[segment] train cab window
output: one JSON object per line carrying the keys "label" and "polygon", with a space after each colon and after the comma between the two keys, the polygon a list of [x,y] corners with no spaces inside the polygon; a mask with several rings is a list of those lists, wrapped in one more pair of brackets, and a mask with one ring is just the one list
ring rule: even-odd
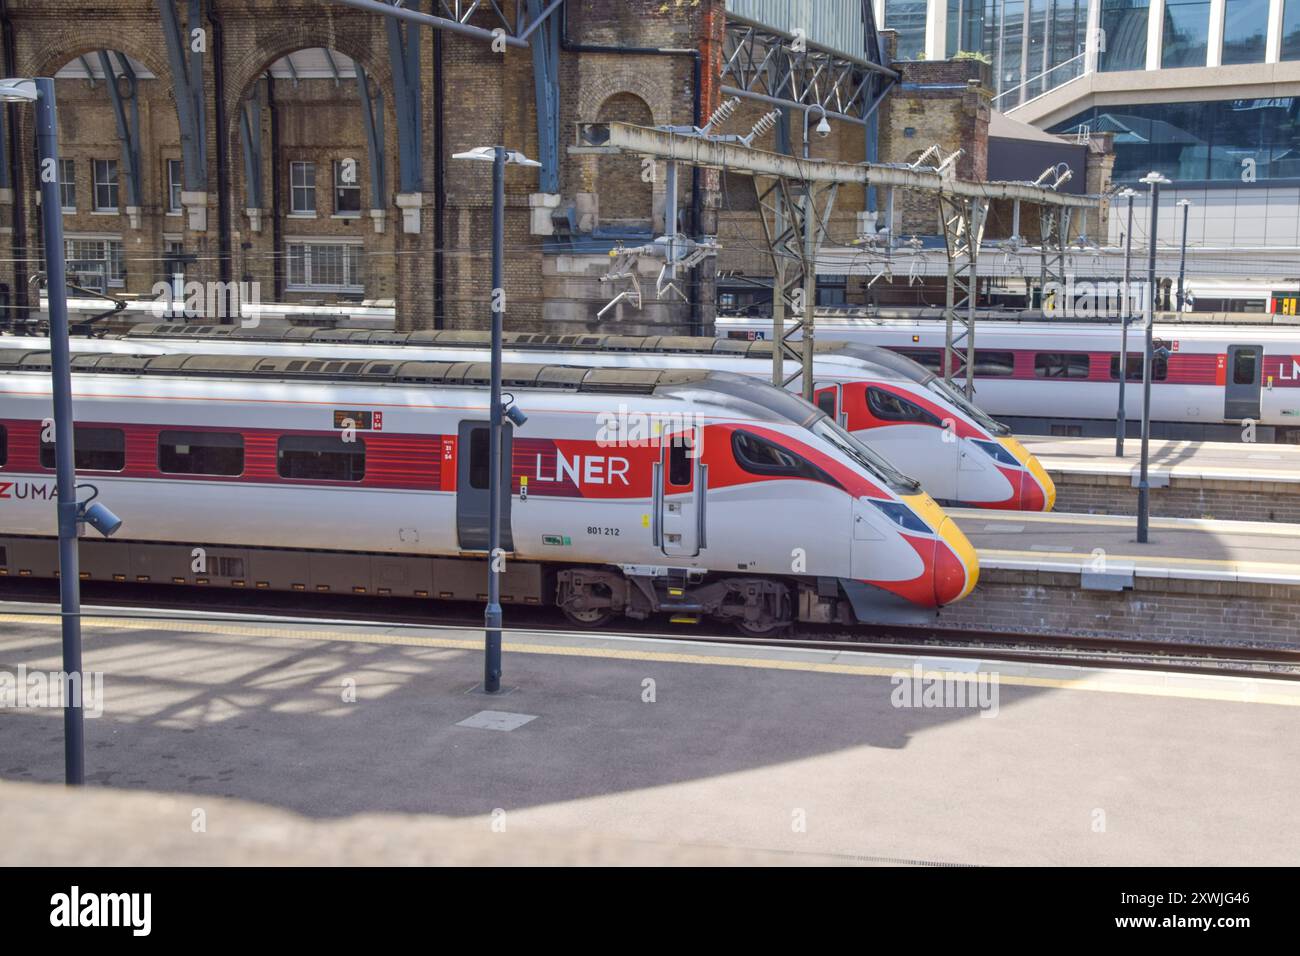
{"label": "train cab window", "polygon": [[244,472],[244,437],[238,433],[216,432],[162,431],[158,440],[158,467],[162,473],[222,476],[238,476]]}
{"label": "train cab window", "polygon": [[797,454],[767,439],[739,430],[732,433],[733,454],[737,463],[743,470],[752,474],[773,477],[797,478],[821,482],[836,487],[843,487],[822,469]]}
{"label": "train cab window", "polygon": [[0,424],[0,467],[3,467],[7,462],[7,428]]}
{"label": "train cab window", "polygon": [[1090,356],[1085,353],[1038,353],[1035,357],[1035,376],[1046,378],[1067,378],[1080,379],[1089,377],[1090,369]]}
{"label": "train cab window", "polygon": [[1014,373],[1014,353],[1009,351],[987,351],[977,350],[975,354],[975,375],[979,377],[1011,377]]}
{"label": "train cab window", "polygon": [[875,386],[867,388],[867,400],[869,409],[874,417],[886,421],[913,422],[940,427],[942,423],[937,416],[903,397]]}
{"label": "train cab window", "polygon": [[691,485],[692,460],[690,456],[691,444],[680,435],[676,440],[671,440],[668,459],[668,484],[675,487],[687,487]]}
{"label": "train cab window", "polygon": [[1235,385],[1251,385],[1255,383],[1257,375],[1256,366],[1258,357],[1256,351],[1249,349],[1239,349],[1234,353],[1232,378]]}
{"label": "train cab window", "polygon": [[816,395],[816,406],[827,415],[833,418],[837,415],[836,402],[836,390],[833,388],[827,388]]}
{"label": "train cab window", "polygon": [[[125,438],[122,429],[76,426],[74,434],[74,465],[77,470],[103,471],[122,471],[125,466]],[[42,441],[39,454],[41,467],[48,469],[55,469],[55,444]]]}
{"label": "train cab window", "polygon": [[[1141,382],[1143,378],[1143,357],[1140,353],[1136,355],[1128,354],[1127,359],[1126,380],[1132,382]],[[1153,361],[1152,368],[1152,375],[1153,381],[1167,380],[1168,368],[1167,358],[1156,356]],[[1119,355],[1112,355],[1110,362],[1110,378],[1117,381],[1119,376]]]}
{"label": "train cab window", "polygon": [[343,441],[342,436],[326,435],[286,435],[279,438],[277,453],[278,476],[288,479],[358,482],[364,478],[366,454],[364,441],[359,438],[350,442]]}

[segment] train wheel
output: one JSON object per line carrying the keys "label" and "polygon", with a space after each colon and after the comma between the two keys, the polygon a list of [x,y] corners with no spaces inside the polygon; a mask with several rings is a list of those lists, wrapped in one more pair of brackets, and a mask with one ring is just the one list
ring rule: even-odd
{"label": "train wheel", "polygon": [[562,608],[562,612],[571,623],[580,628],[593,629],[599,628],[608,624],[617,616],[617,612],[611,608],[596,608],[578,611]]}
{"label": "train wheel", "polygon": [[793,626],[789,623],[771,623],[763,625],[741,621],[737,621],[736,626],[741,633],[749,637],[764,639],[772,639],[784,636]]}

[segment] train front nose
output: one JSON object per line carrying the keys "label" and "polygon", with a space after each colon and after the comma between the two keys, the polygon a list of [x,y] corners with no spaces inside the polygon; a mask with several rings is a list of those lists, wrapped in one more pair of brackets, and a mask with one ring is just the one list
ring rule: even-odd
{"label": "train front nose", "polygon": [[1056,500],[1056,490],[1054,482],[1036,457],[1032,454],[1016,439],[1010,436],[1004,436],[997,439],[1003,446],[1025,469],[1022,473],[1016,501],[1017,510],[1044,512],[1052,511]]}
{"label": "train front nose", "polygon": [[934,571],[934,588],[936,603],[941,606],[952,603],[963,598],[973,590],[979,578],[979,566],[977,554],[972,544],[951,518],[945,517],[938,527],[939,539],[936,543]]}

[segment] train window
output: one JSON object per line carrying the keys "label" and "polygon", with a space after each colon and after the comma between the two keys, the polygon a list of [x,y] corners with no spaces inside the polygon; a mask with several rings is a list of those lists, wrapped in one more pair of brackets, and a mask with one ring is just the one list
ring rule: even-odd
{"label": "train window", "polygon": [[985,351],[977,350],[975,354],[975,375],[983,377],[1008,377],[1014,375],[1014,352],[1005,351]]}
{"label": "train window", "polygon": [[1233,385],[1253,385],[1256,380],[1256,369],[1257,355],[1254,350],[1246,349],[1240,349],[1235,352],[1233,362]]}
{"label": "train window", "polygon": [[893,393],[871,385],[867,390],[868,407],[875,417],[887,421],[914,422],[941,427],[941,421],[937,416],[912,402]]}
{"label": "train window", "polygon": [[0,424],[0,467],[3,467],[7,462],[7,428]]}
{"label": "train window", "polygon": [[670,442],[669,451],[668,481],[671,486],[684,487],[691,485],[691,460],[690,455],[691,447],[684,436],[678,436]]}
{"label": "train window", "polygon": [[1086,353],[1040,353],[1035,356],[1035,373],[1036,377],[1055,378],[1088,378],[1090,371],[1090,356]]}
{"label": "train window", "polygon": [[278,476],[289,479],[360,482],[365,476],[365,442],[358,438],[350,442],[343,441],[342,436],[326,435],[286,435],[279,438],[277,453]]}
{"label": "train window", "polygon": [[[1130,354],[1127,358],[1126,380],[1141,382],[1143,377],[1143,356]],[[1168,370],[1167,358],[1156,356],[1153,361],[1152,374],[1153,381],[1167,380]],[[1119,373],[1119,355],[1112,355],[1110,363],[1110,378],[1118,381]]]}
{"label": "train window", "polygon": [[162,473],[225,476],[237,476],[242,474],[244,466],[244,437],[238,433],[215,432],[162,431],[158,440],[158,467]]}
{"label": "train window", "polygon": [[817,407],[827,415],[833,418],[836,414],[836,392],[834,388],[827,388],[816,395],[816,401]]}
{"label": "train window", "polygon": [[[110,471],[122,471],[125,466],[125,440],[123,431],[119,429],[82,426],[76,426],[74,434],[74,465],[77,470]],[[48,469],[55,469],[55,444],[41,441],[39,456],[41,467]]]}
{"label": "train window", "polygon": [[470,432],[470,454],[469,477],[471,488],[475,490],[489,490],[490,462],[490,429],[485,427],[473,428]]}
{"label": "train window", "polygon": [[821,482],[837,487],[843,487],[822,469],[798,455],[768,440],[744,431],[736,430],[732,436],[733,454],[738,465],[747,472],[764,476],[798,478]]}
{"label": "train window", "polygon": [[931,371],[940,372],[942,363],[942,350],[934,349],[916,349],[902,348],[896,350],[915,361]]}

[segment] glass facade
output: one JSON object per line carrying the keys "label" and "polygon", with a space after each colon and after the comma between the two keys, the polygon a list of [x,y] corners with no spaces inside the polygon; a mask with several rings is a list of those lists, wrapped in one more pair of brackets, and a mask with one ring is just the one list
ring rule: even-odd
{"label": "glass facade", "polygon": [[1051,128],[1053,133],[1070,133],[1086,125],[1091,132],[1114,132],[1116,160],[1112,180],[1117,183],[1134,183],[1153,169],[1177,182],[1208,181],[1242,184],[1244,171],[1251,170],[1258,181],[1300,178],[1300,97],[1270,98],[1165,104],[1095,107]]}
{"label": "glass facade", "polygon": [[1226,0],[1222,64],[1264,63],[1269,7],[1269,0]]}
{"label": "glass facade", "polygon": [[1210,3],[1206,0],[1165,0],[1161,68],[1194,67],[1204,67],[1207,61]]}
{"label": "glass facade", "polygon": [[1101,0],[1100,23],[1102,34],[1097,68],[1102,71],[1144,70],[1147,56],[1147,37],[1149,13],[1149,0]]}
{"label": "glass facade", "polygon": [[1281,51],[1281,60],[1293,60],[1300,59],[1300,0],[1284,0]]}
{"label": "glass facade", "polygon": [[914,60],[922,57],[925,49],[926,0],[885,0],[884,11],[885,23],[898,33],[896,57],[901,60]]}

